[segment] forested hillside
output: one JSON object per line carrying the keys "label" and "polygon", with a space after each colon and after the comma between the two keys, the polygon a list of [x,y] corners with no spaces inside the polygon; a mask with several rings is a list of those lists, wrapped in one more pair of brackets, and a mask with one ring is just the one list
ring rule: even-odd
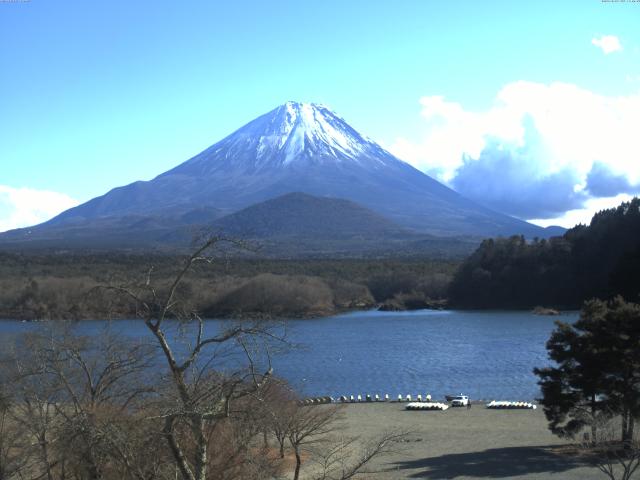
{"label": "forested hillside", "polygon": [[529,308],[539,305],[567,308],[578,308],[584,300],[595,297],[606,299],[618,294],[637,302],[640,290],[640,199],[635,198],[615,208],[598,212],[592,219],[589,226],[579,225],[568,231],[561,237],[529,241],[520,236],[484,240],[480,246],[459,268],[450,287],[449,297],[453,305],[468,308]]}

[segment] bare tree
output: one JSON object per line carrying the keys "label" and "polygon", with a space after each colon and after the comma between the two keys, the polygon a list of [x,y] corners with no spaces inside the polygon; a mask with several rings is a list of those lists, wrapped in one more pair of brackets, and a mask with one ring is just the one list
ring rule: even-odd
{"label": "bare tree", "polygon": [[0,480],[4,480],[12,478],[20,473],[28,464],[28,458],[25,454],[26,439],[20,430],[19,426],[13,420],[11,413],[12,405],[8,398],[3,395],[0,390]]}
{"label": "bare tree", "polygon": [[136,422],[135,410],[144,396],[153,392],[153,381],[148,372],[154,353],[147,345],[131,342],[106,330],[102,334],[91,337],[78,336],[67,330],[30,334],[20,339],[20,354],[16,354],[12,366],[13,406],[12,412],[15,423],[19,424],[29,442],[37,446],[37,464],[30,466],[32,478],[64,478],[70,475],[77,478],[98,479],[110,477],[140,479],[147,477],[136,468],[142,464],[134,461],[140,450],[132,442],[136,437],[130,434]]}
{"label": "bare tree", "polygon": [[368,468],[374,459],[391,453],[395,444],[405,438],[408,432],[394,431],[384,433],[380,436],[364,443],[358,438],[343,435],[345,428],[342,422],[345,405],[313,405],[307,406],[297,403],[297,407],[290,416],[290,420],[286,426],[288,439],[294,451],[296,462],[293,479],[299,480],[303,457],[307,457],[313,466],[310,478],[317,480],[346,480],[361,475],[371,475],[380,471]]}
{"label": "bare tree", "polygon": [[290,430],[294,424],[293,420],[296,418],[296,414],[299,408],[299,399],[295,392],[283,381],[275,378],[264,390],[261,400],[261,408],[264,442],[265,447],[269,446],[267,439],[270,434],[275,438],[278,446],[278,452],[281,459],[285,459],[285,449],[289,436]]}
{"label": "bare tree", "polygon": [[358,438],[350,437],[342,437],[329,441],[325,449],[318,452],[312,457],[312,461],[320,467],[320,473],[315,476],[313,480],[347,480],[362,475],[368,476],[381,472],[370,467],[370,463],[375,459],[393,453],[395,444],[405,438],[408,432],[393,431],[385,433],[361,446]]}
{"label": "bare tree", "polygon": [[586,437],[581,446],[582,451],[586,453],[595,466],[607,477],[611,480],[630,480],[640,466],[640,440],[636,434],[624,442],[620,441],[620,428],[616,418],[610,416],[606,418],[602,417],[598,425],[596,437]]}
{"label": "bare tree", "polygon": [[[238,413],[233,407],[240,399],[254,395],[264,387],[272,372],[269,360],[260,373],[257,368],[256,355],[260,348],[260,341],[276,338],[258,323],[247,324],[236,323],[221,331],[210,334],[205,328],[205,323],[200,316],[182,305],[179,299],[179,288],[188,273],[199,263],[208,263],[214,260],[209,250],[228,240],[215,236],[206,240],[186,261],[166,289],[161,290],[154,284],[151,269],[143,285],[110,286],[105,288],[126,296],[135,303],[138,314],[160,348],[168,373],[168,388],[159,417],[163,422],[162,432],[181,477],[185,480],[206,480],[211,462],[209,447],[211,443],[210,433],[215,430],[218,424]],[[233,348],[227,349],[225,353],[240,352],[244,357],[244,368],[227,369],[219,351],[232,344]],[[188,336],[188,341],[179,342],[168,334],[166,322],[171,318],[182,327],[183,339]]]}
{"label": "bare tree", "polygon": [[293,480],[298,480],[302,463],[302,457],[304,452],[312,453],[312,448],[318,445],[329,441],[329,434],[334,433],[339,427],[336,422],[341,418],[344,406],[335,406],[302,406],[296,409],[291,416],[290,421],[287,427],[287,433],[288,439],[294,451],[296,462]]}
{"label": "bare tree", "polygon": [[64,460],[56,454],[58,436],[57,433],[60,417],[55,403],[56,399],[55,390],[45,383],[33,382],[28,381],[13,381],[14,400],[11,411],[11,416],[15,424],[19,426],[23,436],[31,439],[30,448],[26,446],[20,450],[21,457],[29,459],[29,468],[34,476],[51,480],[55,478],[54,471]]}
{"label": "bare tree", "polygon": [[[14,453],[20,456],[24,463],[25,469],[32,478],[45,478],[49,480],[54,480],[53,470],[57,462],[55,455],[51,454],[52,445],[55,441],[54,427],[56,414],[54,406],[56,400],[54,390],[50,389],[45,378],[36,378],[34,372],[38,370],[34,363],[26,359],[34,357],[34,352],[22,344],[24,338],[18,337],[4,345],[1,369],[0,388],[6,390],[5,405],[9,407],[3,410],[7,420],[20,431],[19,449],[14,444]],[[28,371],[24,368],[29,365]]]}
{"label": "bare tree", "polygon": [[[22,353],[14,357],[10,378],[13,402],[10,409],[12,423],[0,424],[13,426],[20,444],[12,440],[11,447],[4,450],[13,459],[21,459],[30,479],[72,479],[76,480],[113,479],[142,480],[175,478],[180,473],[163,430],[166,425],[167,412],[175,412],[176,405],[181,408],[171,381],[163,381],[151,373],[158,368],[158,351],[143,343],[134,342],[106,332],[90,337],[77,336],[68,330],[28,335],[21,339],[17,349]],[[208,478],[227,480],[242,478],[274,478],[276,465],[272,458],[252,448],[252,443],[261,430],[260,421],[262,401],[259,395],[240,395],[243,391],[252,392],[251,384],[236,387],[238,393],[233,402],[227,402],[227,416],[204,424],[203,434],[207,442]],[[188,385],[193,396],[223,391],[241,381],[241,377],[214,371],[205,371],[203,365],[198,379]],[[180,440],[185,456],[194,459],[197,447],[188,419],[175,415],[173,435]],[[9,446],[9,430],[4,428],[0,444]],[[252,347],[249,342],[244,342],[244,349],[250,351]]]}

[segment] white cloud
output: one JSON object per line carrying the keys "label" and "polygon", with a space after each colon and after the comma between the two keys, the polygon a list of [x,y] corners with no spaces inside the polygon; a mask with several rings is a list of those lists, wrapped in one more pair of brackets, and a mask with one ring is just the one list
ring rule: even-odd
{"label": "white cloud", "polygon": [[0,232],[16,228],[29,226],[41,223],[69,208],[76,206],[79,202],[65,194],[51,191],[30,189],[31,188],[16,188],[0,184]]}
{"label": "white cloud", "polygon": [[592,38],[591,43],[602,50],[604,54],[609,54],[618,51],[622,50],[622,46],[617,36],[611,35],[603,35],[598,38]]}
{"label": "white cloud", "polygon": [[531,219],[530,222],[538,225],[544,227],[555,225],[561,226],[566,228],[570,228],[580,223],[587,225],[589,224],[594,214],[602,210],[616,207],[623,202],[627,202],[632,199],[632,196],[627,194],[621,194],[614,197],[602,198],[593,198],[586,201],[584,208],[580,209],[570,210],[560,217],[552,219]]}
{"label": "white cloud", "polygon": [[[420,99],[425,126],[422,138],[415,140],[399,138],[388,148],[395,155],[450,185],[454,185],[457,175],[463,171],[469,171],[469,164],[489,157],[486,150],[490,144],[513,153],[511,163],[516,168],[520,161],[532,182],[545,185],[545,180],[561,174],[565,177],[576,177],[572,191],[581,192],[587,188],[587,178],[595,163],[606,166],[613,174],[624,177],[631,186],[640,184],[640,137],[637,133],[637,127],[640,123],[640,94],[618,97],[602,96],[573,84],[559,82],[548,84],[520,81],[506,84],[498,93],[492,106],[484,111],[469,111],[457,102],[447,100],[440,96],[424,97]],[[512,184],[504,191],[518,191]],[[585,191],[584,201],[591,195]],[[519,177],[512,174],[514,181]]]}

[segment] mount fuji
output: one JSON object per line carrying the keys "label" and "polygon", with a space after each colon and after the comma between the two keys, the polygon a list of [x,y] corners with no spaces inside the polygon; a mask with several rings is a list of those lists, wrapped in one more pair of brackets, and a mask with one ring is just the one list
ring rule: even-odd
{"label": "mount fuji", "polygon": [[38,226],[14,231],[0,236],[0,240],[32,240],[48,238],[71,239],[94,229],[101,229],[104,236],[114,229],[125,235],[128,228],[165,229],[185,225],[206,224],[255,204],[298,191],[320,198],[349,200],[398,225],[400,231],[439,236],[489,236],[519,234],[543,237],[548,236],[544,229],[484,207],[462,196],[394,156],[376,143],[358,132],[327,107],[317,104],[288,102],[257,118],[187,161],[149,181],[140,181],[118,188],[69,210]]}

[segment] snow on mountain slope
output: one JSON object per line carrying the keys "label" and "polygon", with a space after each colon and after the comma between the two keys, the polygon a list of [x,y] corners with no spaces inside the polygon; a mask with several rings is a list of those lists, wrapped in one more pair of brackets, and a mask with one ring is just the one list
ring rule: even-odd
{"label": "snow on mountain slope", "polygon": [[290,101],[268,113],[259,117],[206,150],[193,159],[166,173],[177,173],[192,169],[205,173],[234,168],[243,167],[248,171],[259,171],[264,168],[283,167],[294,165],[299,166],[306,164],[335,163],[346,161],[360,163],[365,158],[381,165],[399,161],[374,142],[358,133],[341,118],[325,106],[317,104],[301,103]]}

